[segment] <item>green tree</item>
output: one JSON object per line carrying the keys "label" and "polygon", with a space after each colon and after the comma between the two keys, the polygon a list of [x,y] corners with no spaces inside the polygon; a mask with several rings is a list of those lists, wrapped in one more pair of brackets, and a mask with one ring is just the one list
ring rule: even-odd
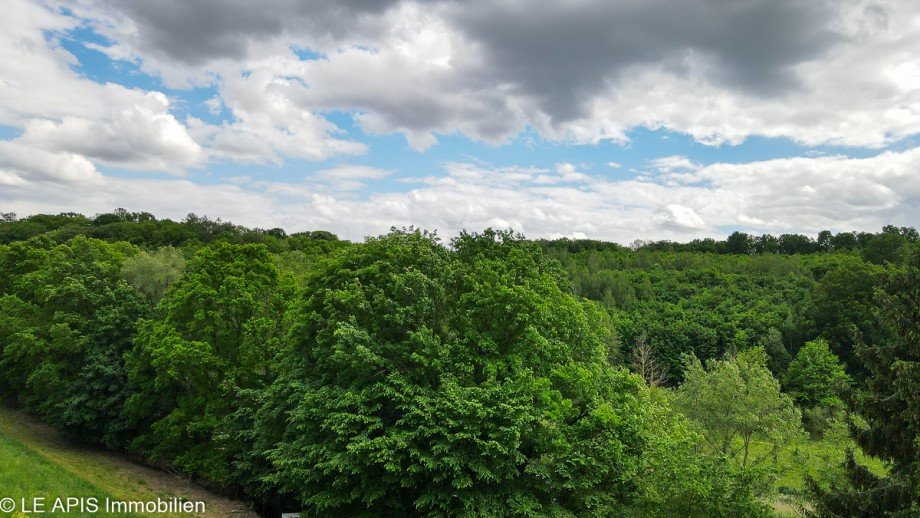
{"label": "green tree", "polygon": [[272,381],[277,371],[275,357],[282,346],[286,330],[284,326],[285,300],[292,296],[290,285],[279,273],[265,246],[218,243],[201,249],[187,262],[183,276],[173,284],[157,307],[161,319],[140,321],[134,349],[127,359],[133,392],[126,406],[126,413],[140,432],[132,447],[156,460],[170,463],[186,472],[201,475],[220,483],[231,483],[232,457],[238,447],[226,433],[227,421],[245,400],[241,395],[244,391],[263,387]]}
{"label": "green tree", "polygon": [[820,279],[814,287],[810,304],[806,310],[811,336],[825,338],[853,375],[859,377],[866,373],[862,362],[855,354],[854,349],[859,342],[876,343],[884,339],[884,329],[879,323],[876,313],[877,302],[875,294],[883,273],[881,268],[851,256],[842,256]]}
{"label": "green tree", "polygon": [[[701,426],[711,449],[739,460],[741,468],[756,465],[768,459],[775,460],[779,451],[801,435],[801,415],[789,396],[781,392],[779,383],[768,370],[766,353],[760,348],[753,348],[723,360],[709,360],[705,368],[695,356],[687,357],[684,374],[685,379],[676,392],[677,405],[690,419]],[[751,445],[755,442],[767,443],[768,447],[765,452],[755,457],[751,455]]]}
{"label": "green tree", "polygon": [[121,272],[123,277],[136,289],[145,295],[153,307],[158,303],[172,283],[180,278],[185,262],[185,258],[181,251],[168,245],[151,252],[142,251],[138,254],[125,260]]}
{"label": "green tree", "polygon": [[636,377],[607,363],[614,339],[609,325],[596,307],[571,295],[563,272],[533,245],[506,233],[463,234],[446,250],[429,234],[401,230],[350,248],[335,257],[307,288],[292,333],[293,343],[285,370],[261,399],[266,402],[258,417],[259,435],[272,469],[263,480],[313,515],[373,516],[382,514],[497,515],[615,515],[635,493],[643,443],[644,384]]}
{"label": "green tree", "polygon": [[782,333],[777,329],[772,326],[760,340],[758,345],[764,349],[768,356],[768,366],[773,375],[779,377],[786,370],[791,360],[789,353],[784,345]]}
{"label": "green tree", "polygon": [[728,237],[726,242],[729,253],[738,254],[748,254],[752,252],[754,242],[751,236],[745,233],[735,231]]}
{"label": "green tree", "polygon": [[784,378],[784,385],[789,394],[801,405],[805,408],[825,407],[843,409],[845,405],[840,396],[845,389],[850,385],[851,381],[838,357],[831,351],[826,341],[819,339],[807,343],[801,348],[794,359],[790,362]]}
{"label": "green tree", "polygon": [[78,237],[48,250],[38,249],[12,258],[14,270],[20,273],[11,283],[8,294],[0,299],[0,370],[3,375],[5,390],[48,423],[72,437],[85,441],[120,447],[125,431],[120,416],[128,391],[123,355],[130,347],[135,331],[134,322],[147,313],[141,296],[118,276],[125,255],[136,252],[131,248],[82,237]]}
{"label": "green tree", "polygon": [[881,297],[881,315],[891,328],[892,338],[885,342],[871,344],[860,349],[859,353],[871,373],[866,381],[866,388],[857,394],[855,409],[869,425],[865,428],[854,427],[855,439],[864,452],[888,461],[892,468],[887,476],[879,477],[857,463],[853,455],[849,455],[846,465],[847,483],[822,488],[814,481],[810,481],[818,515],[826,516],[886,516],[911,517],[920,515],[920,249],[914,249],[910,255],[907,266],[893,274],[886,282]]}
{"label": "green tree", "polygon": [[759,497],[760,481],[758,475],[745,470],[722,455],[707,451],[704,436],[682,414],[671,407],[661,389],[650,389],[651,400],[647,406],[646,448],[643,453],[639,476],[639,491],[635,501],[623,515],[646,518],[655,517],[683,517],[692,518],[773,516]]}
{"label": "green tree", "polygon": [[893,229],[893,231],[884,232],[871,237],[863,248],[861,252],[862,257],[867,261],[872,263],[881,265],[887,262],[893,263],[902,260],[902,253],[908,240],[899,233],[897,229]]}

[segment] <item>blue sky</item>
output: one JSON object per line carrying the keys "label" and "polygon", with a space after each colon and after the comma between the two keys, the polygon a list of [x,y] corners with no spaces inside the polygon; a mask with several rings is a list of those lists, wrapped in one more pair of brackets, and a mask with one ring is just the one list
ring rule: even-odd
{"label": "blue sky", "polygon": [[[384,232],[391,226],[416,225],[449,233],[488,226],[511,227],[533,237],[589,237],[627,242],[638,238],[684,240],[741,230],[772,233],[878,229],[882,224],[918,225],[920,110],[920,32],[911,21],[920,15],[912,2],[867,3],[856,0],[817,6],[788,1],[719,4],[722,20],[696,16],[713,9],[712,0],[693,0],[663,11],[656,1],[618,4],[589,0],[575,6],[521,2],[380,2],[370,6],[346,2],[338,8],[280,0],[263,5],[240,1],[150,4],[111,0],[41,1],[12,0],[0,42],[0,208],[22,214],[69,211],[92,213],[123,207],[175,218],[194,212],[254,226],[280,226],[290,231],[325,228],[352,239]],[[768,30],[757,25],[766,16],[785,22]]]}

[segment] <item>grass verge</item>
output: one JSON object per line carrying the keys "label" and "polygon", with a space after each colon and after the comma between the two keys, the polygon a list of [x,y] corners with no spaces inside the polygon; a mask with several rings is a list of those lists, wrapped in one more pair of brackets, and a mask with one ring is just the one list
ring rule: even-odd
{"label": "grass verge", "polygon": [[[54,431],[20,412],[0,406],[0,498],[14,498],[19,506],[21,498],[45,497],[47,512],[57,497],[97,498],[101,504],[108,498],[114,501],[140,501],[145,502],[178,498],[191,502],[204,501],[206,512],[197,516],[234,517],[255,517],[243,504],[216,495],[174,475],[136,464],[114,453],[73,444],[60,438]],[[106,514],[101,512],[92,516],[191,516],[163,514]]]}

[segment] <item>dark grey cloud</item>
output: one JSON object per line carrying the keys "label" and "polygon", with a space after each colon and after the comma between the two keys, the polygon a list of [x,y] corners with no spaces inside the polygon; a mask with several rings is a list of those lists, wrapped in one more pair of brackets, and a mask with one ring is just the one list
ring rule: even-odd
{"label": "dark grey cloud", "polygon": [[666,66],[680,73],[686,63],[685,58],[693,54],[710,62],[710,80],[763,97],[780,94],[797,85],[790,68],[803,61],[816,58],[841,38],[829,28],[835,17],[833,4],[823,1],[777,0],[591,0],[566,2],[478,1],[453,4],[449,11],[453,24],[482,46],[497,80],[512,81],[522,93],[534,96],[545,112],[558,122],[582,115],[583,101],[598,93],[607,82],[615,81],[638,65],[653,64]]}
{"label": "dark grey cloud", "polygon": [[[321,88],[300,95],[304,107],[360,109],[377,115],[392,129],[418,132],[462,130],[474,137],[497,140],[517,131],[525,122],[546,121],[554,128],[590,115],[590,103],[646,67],[659,67],[676,76],[690,76],[757,99],[781,99],[800,86],[795,66],[821,57],[844,39],[834,28],[841,4],[835,0],[569,0],[548,2],[539,0],[416,0],[419,10],[445,22],[451,33],[462,34],[471,47],[452,51],[468,54],[454,63],[454,70],[422,78],[430,83],[410,97],[381,94],[377,84],[364,89]],[[407,2],[396,0],[214,0],[141,2],[132,0],[99,0],[106,11],[131,20],[130,47],[163,71],[173,64],[200,72],[217,59],[238,60],[243,66],[255,47],[267,41],[315,44],[327,49],[358,46],[372,48],[386,39],[392,21],[383,15]]]}
{"label": "dark grey cloud", "polygon": [[245,58],[251,45],[260,41],[284,35],[310,35],[316,38],[353,38],[361,40],[374,38],[374,19],[394,5],[398,0],[274,0],[266,1],[244,0],[169,0],[147,1],[123,0],[103,0],[104,7],[129,18],[137,28],[138,43],[142,50],[163,58],[169,58],[187,65],[201,65],[211,60],[223,58],[238,59]]}

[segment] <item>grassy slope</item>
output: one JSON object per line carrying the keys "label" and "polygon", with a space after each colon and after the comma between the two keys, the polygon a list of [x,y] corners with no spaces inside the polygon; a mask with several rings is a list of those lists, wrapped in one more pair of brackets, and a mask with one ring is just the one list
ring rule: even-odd
{"label": "grassy slope", "polygon": [[[788,517],[801,516],[800,510],[804,507],[809,507],[804,497],[806,475],[821,482],[842,474],[841,467],[845,460],[846,449],[851,448],[859,462],[876,474],[881,476],[887,473],[887,468],[884,462],[876,458],[865,455],[846,434],[838,430],[836,434],[817,440],[809,438],[803,438],[781,451],[777,460],[778,464],[783,467],[774,485],[779,492],[770,503],[779,516]],[[752,444],[752,455],[756,457],[763,455],[768,449],[765,444]]]}
{"label": "grassy slope", "polygon": [[46,497],[50,501],[59,496],[110,498],[115,500],[147,501],[177,497],[190,501],[204,501],[208,511],[205,516],[255,516],[241,504],[222,498],[195,486],[176,476],[135,464],[117,455],[108,452],[77,447],[62,440],[53,431],[18,412],[0,406],[0,472],[0,498],[9,496],[14,498],[39,496]]}
{"label": "grassy slope", "polygon": [[[0,457],[3,461],[0,465],[0,496],[13,498],[17,501],[24,497],[28,500],[32,497],[40,496],[45,498],[49,510],[55,499],[79,495],[85,498],[94,497],[100,502],[112,496],[45,459],[16,440],[4,435],[0,435]],[[133,515],[111,515],[107,516],[135,516]]]}

